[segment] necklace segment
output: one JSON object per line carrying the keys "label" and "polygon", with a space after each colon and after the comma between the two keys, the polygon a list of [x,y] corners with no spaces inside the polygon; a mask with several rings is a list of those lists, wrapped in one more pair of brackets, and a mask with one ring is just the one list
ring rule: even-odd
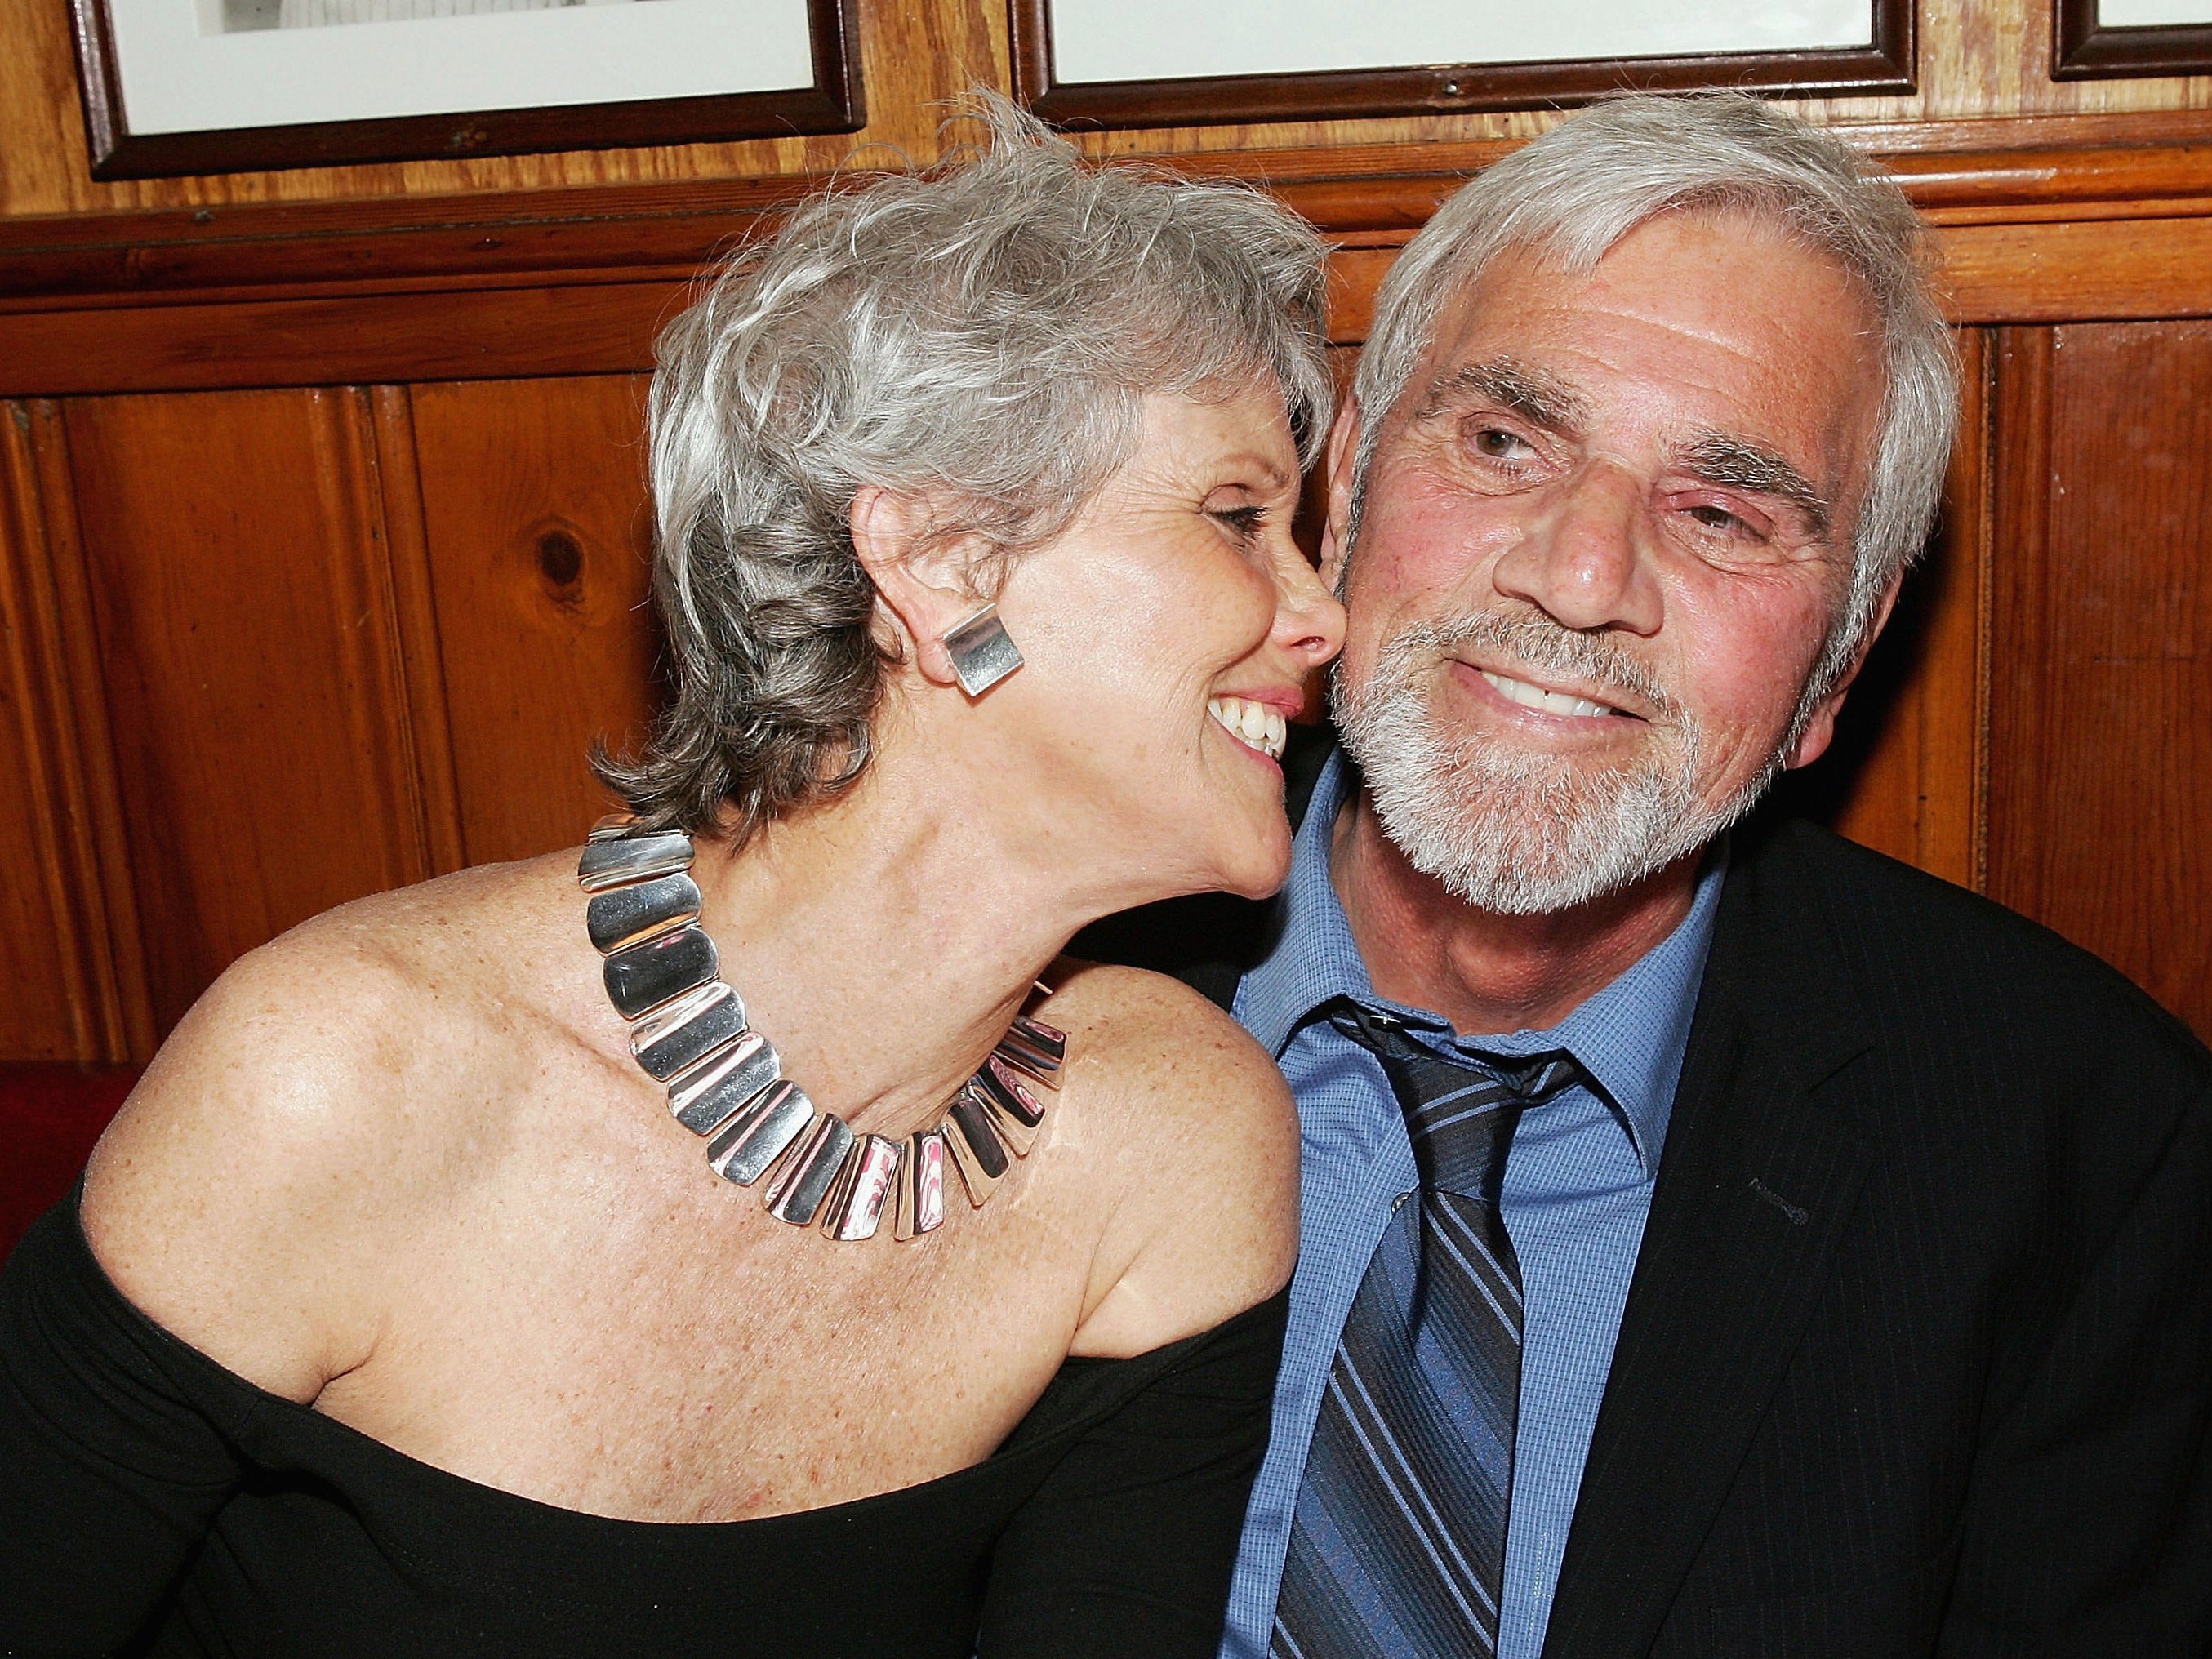
{"label": "necklace segment", "polygon": [[1056,1085],[1066,1059],[1066,1033],[1020,1014],[981,1068],[956,1091],[934,1123],[901,1139],[854,1132],[839,1115],[819,1109],[798,1085],[784,1076],[774,1046],[750,1026],[740,995],[720,978],[718,951],[700,924],[702,896],[692,876],[694,842],[684,832],[640,832],[632,818],[611,817],[592,829],[577,872],[586,895],[586,933],[603,959],[603,983],[616,1011],[629,1025],[629,1048],[639,1066],[665,1089],[671,1114],[706,1143],[707,1163],[715,1174],[741,1188],[759,1185],[769,1212],[794,1227],[818,1224],[830,1238],[855,1242],[875,1237],[888,1212],[896,1238],[909,1242],[941,1226],[954,1183],[979,1208],[1034,1144],[1046,1106],[1030,1084]]}

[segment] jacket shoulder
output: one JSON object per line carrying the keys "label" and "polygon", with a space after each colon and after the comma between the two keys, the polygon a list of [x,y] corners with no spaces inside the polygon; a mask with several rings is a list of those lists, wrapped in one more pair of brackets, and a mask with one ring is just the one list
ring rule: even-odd
{"label": "jacket shoulder", "polygon": [[2080,1059],[2128,1053],[2192,1093],[2212,1092],[2212,1054],[2186,1025],[2111,965],[2046,927],[1995,902],[1801,819],[1784,819],[1755,827],[1732,851],[1732,878],[1739,870],[1767,908],[1817,907],[1844,972],[1876,1023],[1893,1034],[1929,1028],[2003,1036],[2023,1057],[2039,1052]]}

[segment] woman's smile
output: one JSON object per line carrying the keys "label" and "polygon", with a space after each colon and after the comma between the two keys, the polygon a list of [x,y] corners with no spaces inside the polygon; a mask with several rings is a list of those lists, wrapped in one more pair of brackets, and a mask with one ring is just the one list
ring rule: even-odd
{"label": "woman's smile", "polygon": [[1286,742],[1287,721],[1284,713],[1267,703],[1240,696],[1218,696],[1209,700],[1207,711],[1213,720],[1243,746],[1253,750],[1271,761],[1279,761]]}

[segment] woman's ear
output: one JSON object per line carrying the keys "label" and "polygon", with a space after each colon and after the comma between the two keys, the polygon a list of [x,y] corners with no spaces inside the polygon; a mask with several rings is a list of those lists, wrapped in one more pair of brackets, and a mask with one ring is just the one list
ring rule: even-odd
{"label": "woman's ear", "polygon": [[978,537],[943,534],[939,504],[925,494],[898,494],[874,485],[857,490],[850,512],[850,530],[856,555],[874,586],[879,603],[911,643],[915,665],[931,683],[957,684],[957,678],[943,636],[973,615],[981,604],[972,583],[978,560]]}

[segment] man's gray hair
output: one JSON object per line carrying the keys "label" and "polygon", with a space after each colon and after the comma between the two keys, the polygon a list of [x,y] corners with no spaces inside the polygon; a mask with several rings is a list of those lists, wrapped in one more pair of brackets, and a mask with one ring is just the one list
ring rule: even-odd
{"label": "man's gray hair", "polygon": [[1500,254],[1524,247],[1572,271],[1588,271],[1630,231],[1674,210],[1742,210],[1769,216],[1836,262],[1868,294],[1881,328],[1887,383],[1868,492],[1855,530],[1853,588],[1808,687],[1800,718],[1834,684],[1860,650],[1889,583],[1915,558],[1932,527],[1955,431],[1960,398],[1955,347],[1931,289],[1929,240],[1895,180],[1833,137],[1747,94],[1614,97],[1577,113],[1462,187],[1409,243],[1384,279],[1355,384],[1363,421],[1355,464],[1351,526],[1355,541],[1368,474],[1383,426],[1426,351],[1447,300],[1474,284]]}
{"label": "man's gray hair", "polygon": [[821,193],[798,207],[775,238],[738,252],[659,339],[648,416],[657,535],[653,581],[669,646],[673,694],[642,755],[627,762],[594,757],[599,776],[651,823],[707,830],[732,805],[738,842],[764,823],[848,787],[862,774],[890,663],[874,629],[874,590],[852,545],[849,512],[861,488],[932,494],[944,538],[975,537],[992,553],[978,581],[993,589],[1010,559],[1059,535],[1135,447],[1146,394],[1216,398],[1261,381],[1279,390],[1304,465],[1326,439],[1333,396],[1322,337],[1325,246],[1306,224],[1250,187],[1081,161],[1074,147],[1000,100],[982,102],[988,143],[933,172]]}

